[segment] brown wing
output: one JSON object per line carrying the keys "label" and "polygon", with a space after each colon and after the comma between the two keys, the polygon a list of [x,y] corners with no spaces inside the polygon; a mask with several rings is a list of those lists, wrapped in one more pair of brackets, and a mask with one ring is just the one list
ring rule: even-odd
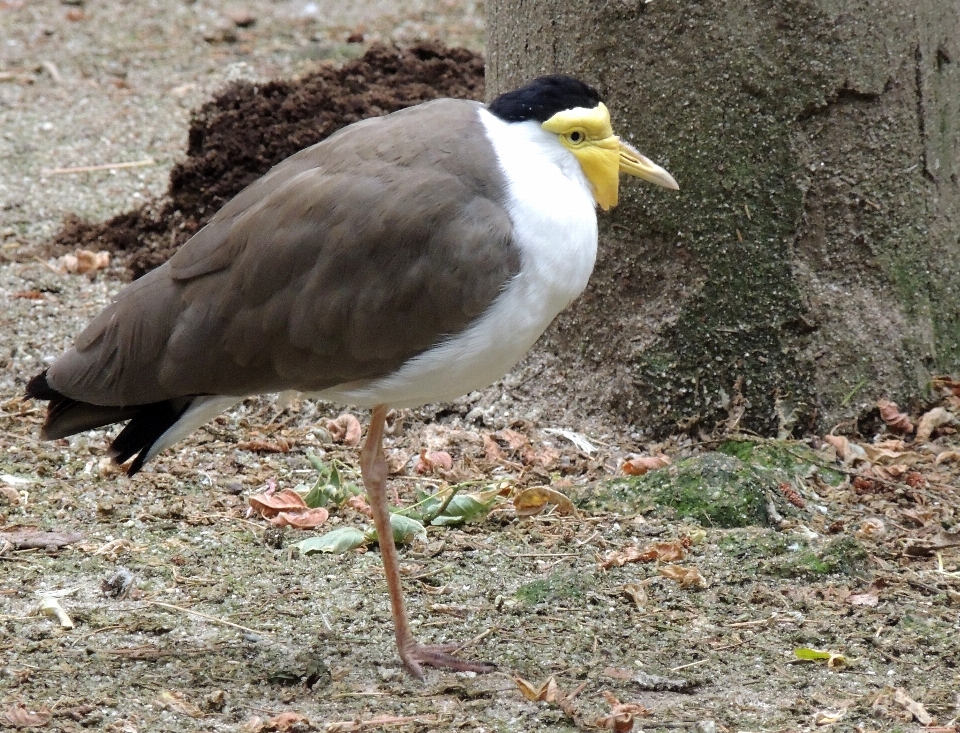
{"label": "brown wing", "polygon": [[442,100],[354,126],[284,161],[232,200],[166,264],[132,284],[88,326],[71,349],[49,369],[51,387],[72,398],[100,405],[136,405],[196,394],[240,395],[291,389],[317,391],[348,381],[385,375],[447,336],[460,332],[492,302],[520,265],[509,218],[500,201],[506,188],[472,102]]}

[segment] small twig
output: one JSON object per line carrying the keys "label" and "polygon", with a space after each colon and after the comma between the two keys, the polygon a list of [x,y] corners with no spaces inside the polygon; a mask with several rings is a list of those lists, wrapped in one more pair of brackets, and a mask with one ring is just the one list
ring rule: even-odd
{"label": "small twig", "polygon": [[56,85],[63,84],[63,79],[56,65],[50,61],[43,61],[41,65],[48,73]]}
{"label": "small twig", "polygon": [[174,605],[158,601],[146,601],[147,604],[162,607],[171,610],[179,611],[187,614],[196,616],[203,619],[254,634],[269,634],[272,632],[264,631],[260,631],[253,629],[200,612]]}
{"label": "small twig", "polygon": [[670,669],[671,672],[676,672],[684,669],[702,664],[711,660],[709,658],[705,658],[697,661],[675,667]]}
{"label": "small twig", "polygon": [[41,171],[41,175],[54,175],[93,172],[104,170],[140,167],[155,165],[157,163],[151,158],[138,161],[102,164],[97,165],[49,169]]}
{"label": "small twig", "polygon": [[486,637],[492,634],[499,629],[495,626],[489,628],[477,636],[462,643],[457,646],[457,651],[465,649],[478,643]]}

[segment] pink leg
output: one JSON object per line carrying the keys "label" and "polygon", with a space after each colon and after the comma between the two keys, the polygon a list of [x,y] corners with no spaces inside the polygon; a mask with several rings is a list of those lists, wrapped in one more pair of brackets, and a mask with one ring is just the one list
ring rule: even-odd
{"label": "pink leg", "polygon": [[420,665],[426,665],[463,671],[488,672],[494,670],[496,665],[464,661],[448,653],[457,649],[457,645],[421,646],[414,638],[410,630],[404,600],[399,569],[399,562],[391,527],[386,491],[388,468],[382,448],[382,439],[387,406],[379,405],[373,409],[369,431],[361,451],[361,472],[373,512],[388,588],[397,644],[400,657],[407,671],[421,681],[425,678]]}

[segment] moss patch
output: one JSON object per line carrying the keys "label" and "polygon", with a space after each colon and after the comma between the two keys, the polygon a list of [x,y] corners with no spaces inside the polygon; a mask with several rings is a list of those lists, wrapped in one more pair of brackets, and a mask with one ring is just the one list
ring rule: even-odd
{"label": "moss patch", "polygon": [[730,440],[722,443],[717,447],[718,452],[732,456],[758,467],[783,470],[791,479],[807,478],[815,471],[823,481],[833,486],[839,485],[845,478],[842,473],[824,466],[822,459],[803,443],[769,440],[760,442],[745,440]]}
{"label": "moss patch", "polygon": [[755,568],[757,574],[785,578],[798,578],[812,580],[828,575],[866,576],[866,552],[855,538],[843,537],[831,539],[817,538],[808,539],[794,534],[784,534],[771,530],[735,530],[726,534],[720,539],[718,546],[722,554],[741,567]]}
{"label": "moss patch", "polygon": [[596,581],[593,575],[580,572],[558,571],[545,578],[534,580],[519,587],[515,595],[517,599],[528,605],[571,599],[582,598],[588,590],[593,589],[596,585]]}

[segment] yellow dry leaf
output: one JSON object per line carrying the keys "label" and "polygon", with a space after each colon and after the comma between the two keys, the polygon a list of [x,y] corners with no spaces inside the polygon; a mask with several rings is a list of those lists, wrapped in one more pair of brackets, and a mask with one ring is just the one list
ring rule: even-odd
{"label": "yellow dry leaf", "polygon": [[924,414],[920,419],[917,430],[916,437],[916,442],[928,442],[936,429],[956,421],[952,414],[942,407],[936,407]]}
{"label": "yellow dry leaf", "polygon": [[558,693],[558,688],[554,677],[552,676],[538,686],[536,686],[520,677],[514,677],[513,679],[524,698],[531,701],[544,701],[550,703],[556,702]]}
{"label": "yellow dry leaf", "polygon": [[513,503],[518,516],[530,516],[538,514],[549,504],[555,505],[559,514],[570,514],[579,518],[576,508],[568,497],[560,492],[545,486],[528,488],[522,491],[514,498]]}
{"label": "yellow dry leaf", "polygon": [[205,715],[198,707],[186,700],[182,692],[161,691],[161,692],[154,702],[157,705],[186,715],[193,718],[200,718]]}
{"label": "yellow dry leaf", "polygon": [[922,704],[911,699],[902,688],[896,688],[894,692],[894,701],[905,709],[922,725],[927,726],[934,722],[933,717],[927,712]]}
{"label": "yellow dry leaf", "polygon": [[660,575],[677,582],[684,588],[692,587],[697,588],[702,588],[706,587],[706,582],[695,566],[689,567],[685,567],[669,564],[661,567],[659,570]]}
{"label": "yellow dry leaf", "polygon": [[863,448],[855,443],[851,443],[845,436],[831,435],[824,436],[824,441],[831,445],[835,450],[838,458],[845,463],[851,464],[859,460],[863,460],[867,457]]}
{"label": "yellow dry leaf", "polygon": [[840,721],[845,715],[847,711],[845,708],[838,711],[826,710],[817,712],[814,717],[814,723],[819,726],[833,725]]}
{"label": "yellow dry leaf", "polygon": [[900,451],[893,450],[886,448],[882,448],[875,445],[866,444],[862,446],[868,460],[873,463],[882,463],[896,460],[904,454]]}

